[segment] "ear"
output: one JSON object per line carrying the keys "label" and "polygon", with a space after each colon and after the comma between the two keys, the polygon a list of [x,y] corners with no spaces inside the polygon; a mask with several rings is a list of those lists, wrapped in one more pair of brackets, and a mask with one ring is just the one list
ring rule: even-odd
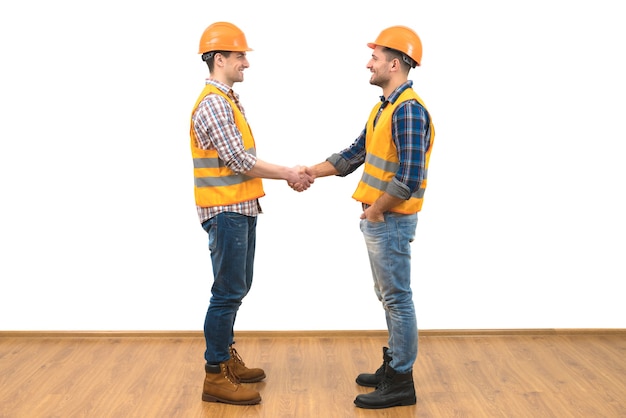
{"label": "ear", "polygon": [[401,69],[401,64],[399,60],[400,59],[394,58],[391,63],[391,70],[393,71],[397,71]]}
{"label": "ear", "polygon": [[216,53],[214,59],[214,61],[217,65],[222,66],[223,66],[224,60],[224,58],[222,54],[220,53]]}

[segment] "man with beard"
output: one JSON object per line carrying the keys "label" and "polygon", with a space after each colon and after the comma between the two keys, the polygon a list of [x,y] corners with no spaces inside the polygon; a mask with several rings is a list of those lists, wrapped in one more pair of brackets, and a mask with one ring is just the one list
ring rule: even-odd
{"label": "man with beard", "polygon": [[[408,79],[409,70],[421,64],[422,52],[421,40],[413,30],[404,26],[393,26],[382,31],[375,42],[367,44],[373,51],[367,66],[371,73],[370,84],[382,87],[381,101],[375,105],[362,132],[349,147],[306,170],[314,178],[334,175],[345,177],[364,164],[363,175],[353,195],[362,205],[360,227],[364,236],[372,272],[375,293],[384,309],[388,331],[388,347],[383,347],[383,363],[375,373],[362,373],[355,379],[359,385],[377,388],[370,393],[358,395],[354,402],[358,407],[372,409],[416,404],[416,398],[412,372],[418,349],[418,331],[411,286],[411,243],[414,239],[417,222],[417,213],[421,210],[426,186],[427,171],[435,134],[430,115],[421,99],[412,88],[412,81]],[[300,187],[296,182],[292,187]]]}

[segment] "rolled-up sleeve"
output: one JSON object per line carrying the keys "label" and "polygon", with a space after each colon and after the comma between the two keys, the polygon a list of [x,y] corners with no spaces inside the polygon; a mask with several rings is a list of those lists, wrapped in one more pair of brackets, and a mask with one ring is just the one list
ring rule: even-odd
{"label": "rolled-up sleeve", "polygon": [[339,153],[333,154],[325,160],[332,164],[338,172],[338,176],[343,177],[349,175],[364,163],[366,154],[365,149],[365,139],[366,131],[364,128],[360,134],[350,146]]}

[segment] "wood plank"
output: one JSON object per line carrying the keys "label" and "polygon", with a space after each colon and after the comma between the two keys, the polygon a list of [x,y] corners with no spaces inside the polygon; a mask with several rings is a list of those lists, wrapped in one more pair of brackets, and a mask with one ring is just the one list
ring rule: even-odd
{"label": "wood plank", "polygon": [[263,382],[248,384],[261,392],[263,400],[260,405],[236,406],[201,401],[204,342],[201,333],[129,333],[41,335],[22,333],[0,335],[0,418],[84,417],[273,417],[484,417],[626,417],[626,333],[612,331],[555,332],[456,335],[420,333],[418,359],[414,372],[418,400],[416,405],[374,411],[356,408],[353,403],[355,396],[373,389],[358,386],[354,380],[358,373],[374,371],[381,363],[385,332],[264,332],[238,333],[236,347],[246,363],[253,367],[263,367],[268,377]]}

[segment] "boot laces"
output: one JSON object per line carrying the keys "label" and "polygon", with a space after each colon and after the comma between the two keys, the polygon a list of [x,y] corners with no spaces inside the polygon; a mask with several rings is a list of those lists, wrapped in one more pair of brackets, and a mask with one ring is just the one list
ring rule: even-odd
{"label": "boot laces", "polygon": [[234,385],[239,385],[240,383],[239,377],[237,376],[228,364],[223,364],[223,370],[224,376],[228,381]]}
{"label": "boot laces", "polygon": [[376,390],[380,390],[383,391],[390,387],[392,383],[393,377],[388,375],[386,373],[382,381],[376,386]]}
{"label": "boot laces", "polygon": [[234,360],[236,362],[242,365],[243,366],[245,366],[245,364],[240,356],[234,347],[231,346],[230,348],[230,352],[231,356]]}

